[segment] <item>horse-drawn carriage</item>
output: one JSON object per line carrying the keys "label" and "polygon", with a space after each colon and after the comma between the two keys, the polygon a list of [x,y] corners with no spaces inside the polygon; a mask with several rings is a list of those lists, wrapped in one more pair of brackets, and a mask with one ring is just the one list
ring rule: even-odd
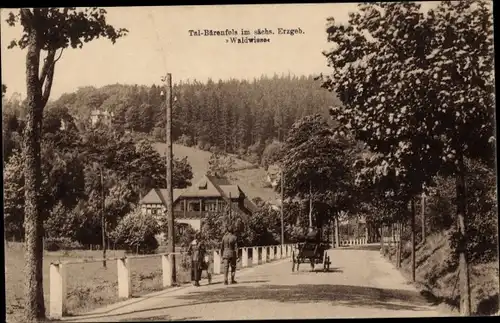
{"label": "horse-drawn carriage", "polygon": [[301,263],[305,263],[307,259],[311,267],[311,271],[314,271],[315,264],[323,264],[323,271],[327,272],[329,270],[331,262],[327,251],[331,245],[327,242],[319,240],[319,233],[313,229],[310,229],[309,233],[298,242],[295,246],[292,251],[292,272],[296,270],[299,271],[299,267]]}

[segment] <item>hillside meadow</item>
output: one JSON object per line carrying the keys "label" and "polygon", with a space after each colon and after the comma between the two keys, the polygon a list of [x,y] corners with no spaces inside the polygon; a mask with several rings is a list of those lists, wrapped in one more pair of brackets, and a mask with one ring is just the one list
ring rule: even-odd
{"label": "hillside meadow", "polygon": [[[228,179],[233,183],[239,185],[242,190],[251,198],[259,197],[265,201],[273,200],[277,198],[277,193],[266,183],[267,173],[262,167],[255,166],[248,162],[237,158],[233,155],[228,154],[235,159],[235,169],[241,169],[228,174]],[[210,152],[200,150],[196,148],[183,146],[178,144],[173,144],[173,153],[174,157],[179,158],[187,157],[188,161],[192,168],[193,174],[193,178],[192,183],[196,183],[208,170],[208,162],[211,156]],[[152,145],[163,156],[166,150],[166,144],[157,142]]]}

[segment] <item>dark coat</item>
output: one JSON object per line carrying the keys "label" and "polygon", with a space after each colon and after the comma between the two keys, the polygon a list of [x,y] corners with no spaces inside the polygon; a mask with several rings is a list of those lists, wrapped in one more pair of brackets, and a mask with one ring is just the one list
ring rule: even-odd
{"label": "dark coat", "polygon": [[203,261],[206,252],[204,244],[202,242],[195,239],[191,243],[189,247],[188,253],[191,257],[191,260],[200,262]]}
{"label": "dark coat", "polygon": [[237,254],[237,238],[234,234],[230,233],[226,233],[222,239],[221,250],[222,255],[223,259],[236,258]]}

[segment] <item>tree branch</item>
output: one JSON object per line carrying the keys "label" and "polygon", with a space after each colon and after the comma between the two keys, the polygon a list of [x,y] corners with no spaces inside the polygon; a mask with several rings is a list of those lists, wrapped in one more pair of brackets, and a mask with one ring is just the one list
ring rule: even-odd
{"label": "tree branch", "polygon": [[56,50],[50,50],[48,56],[45,61],[44,65],[42,69],[42,74],[40,78],[40,86],[45,88],[42,95],[42,106],[45,106],[50,96],[51,89],[53,81],[54,71],[55,67],[55,63],[61,58],[64,48],[61,48],[61,51],[58,57],[54,59]]}
{"label": "tree branch", "polygon": [[45,107],[46,104],[50,96],[51,89],[53,80],[55,65],[52,65],[49,69],[47,75],[45,84],[42,86],[44,86],[44,90],[42,96],[42,100],[41,107]]}
{"label": "tree branch", "polygon": [[58,57],[58,58],[55,59],[53,63],[54,64],[60,59],[64,50],[64,48],[61,48],[61,51]]}
{"label": "tree branch", "polygon": [[29,19],[33,18],[33,13],[29,10],[31,9],[20,9],[21,18]]}
{"label": "tree branch", "polygon": [[54,62],[55,52],[55,50],[49,50],[48,53],[47,57],[45,58],[43,67],[42,68],[41,74],[39,78],[40,86],[43,87],[44,83],[48,73]]}

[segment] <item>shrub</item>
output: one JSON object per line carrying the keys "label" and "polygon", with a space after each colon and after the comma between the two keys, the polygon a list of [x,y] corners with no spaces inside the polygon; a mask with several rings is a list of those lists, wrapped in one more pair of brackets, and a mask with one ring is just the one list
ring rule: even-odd
{"label": "shrub", "polygon": [[154,127],[152,131],[152,137],[157,141],[161,142],[165,142],[165,129],[162,127]]}
{"label": "shrub", "polygon": [[187,146],[188,147],[192,147],[194,143],[191,137],[185,134],[183,134],[177,139],[177,143],[181,145]]}
{"label": "shrub", "polygon": [[196,231],[192,226],[188,224],[178,223],[176,221],[175,226],[176,233],[175,235],[176,245],[180,245],[183,248],[187,248],[191,242],[194,238]]}
{"label": "shrub", "polygon": [[71,250],[73,250],[82,249],[82,245],[76,241],[74,241],[69,238],[63,237],[59,237],[61,238],[46,238],[44,241],[44,249],[47,251]]}
{"label": "shrub", "polygon": [[118,224],[114,231],[110,235],[111,239],[118,245],[126,247],[129,250],[137,250],[142,253],[153,253],[158,247],[158,242],[155,237],[160,231],[157,221],[151,215],[142,213],[140,209],[137,209],[123,218]]}

